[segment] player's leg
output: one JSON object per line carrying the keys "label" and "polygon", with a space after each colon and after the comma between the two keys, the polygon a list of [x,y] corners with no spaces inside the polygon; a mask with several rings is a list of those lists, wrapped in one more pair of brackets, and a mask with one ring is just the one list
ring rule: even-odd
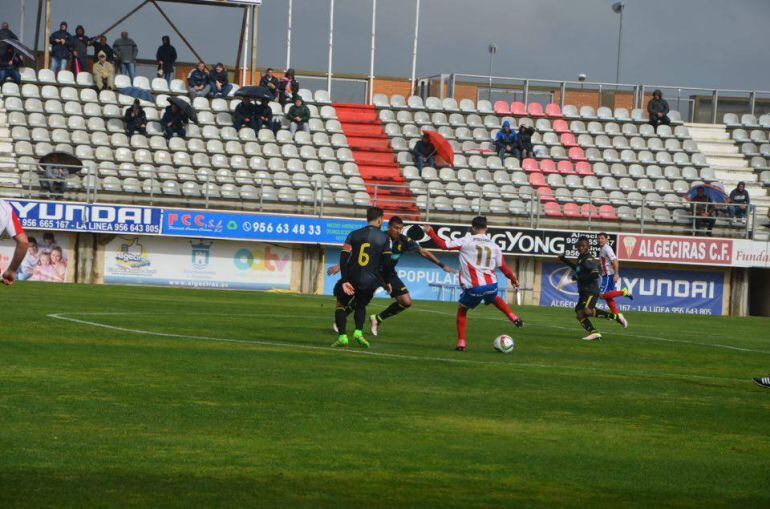
{"label": "player's leg", "polygon": [[411,307],[412,302],[407,287],[400,278],[394,277],[390,282],[392,289],[390,296],[396,300],[392,303],[385,310],[378,314],[370,316],[371,330],[373,335],[377,337],[380,324],[387,319],[393,317]]}
{"label": "player's leg", "polygon": [[523,327],[523,322],[516,314],[512,312],[510,308],[503,298],[496,294],[492,302],[498,310],[499,310],[517,327]]}
{"label": "player's leg", "polygon": [[592,311],[594,309],[596,298],[599,296],[589,293],[580,293],[579,300],[576,309],[576,316],[579,323],[589,334],[581,339],[585,340],[592,341],[601,339],[601,335],[598,330],[594,327],[589,318],[593,314]]}
{"label": "player's leg", "polygon": [[366,317],[366,307],[372,299],[375,290],[361,289],[357,288],[356,291],[357,298],[355,303],[354,314],[355,329],[353,334],[353,338],[361,347],[368,348],[370,345],[363,335],[363,329]]}
{"label": "player's leg", "polygon": [[463,291],[458,301],[458,306],[456,319],[457,337],[456,350],[461,351],[467,350],[466,336],[467,314],[468,310],[474,309],[476,307],[482,302],[483,296],[478,295],[473,291],[476,289],[468,289]]}
{"label": "player's leg", "polygon": [[622,313],[618,310],[614,299],[618,297],[630,295],[626,289],[616,290],[614,278],[612,275],[606,275],[602,277],[602,282],[600,290],[600,297],[605,300],[612,316],[603,316],[598,312],[602,310],[596,310],[596,316],[615,320],[625,328],[628,328],[628,322]]}
{"label": "player's leg", "polygon": [[349,341],[346,332],[348,310],[355,305],[355,295],[352,296],[345,294],[340,281],[335,285],[334,294],[336,298],[335,313],[335,328],[338,334],[338,340],[331,346],[340,347],[346,347]]}

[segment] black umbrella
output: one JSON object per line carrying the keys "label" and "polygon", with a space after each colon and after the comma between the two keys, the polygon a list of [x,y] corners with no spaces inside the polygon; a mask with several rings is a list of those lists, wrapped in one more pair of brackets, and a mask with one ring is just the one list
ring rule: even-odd
{"label": "black umbrella", "polygon": [[247,97],[255,99],[263,100],[272,100],[274,97],[273,93],[266,87],[258,86],[248,86],[240,88],[236,91],[234,95],[238,97]]}
{"label": "black umbrella", "polygon": [[154,96],[147,90],[141,88],[135,87],[124,87],[118,89],[119,93],[154,104],[155,100]]}
{"label": "black umbrella", "polygon": [[185,101],[179,97],[172,96],[168,98],[168,102],[178,107],[181,111],[188,119],[194,123],[198,123],[197,115],[191,104]]}
{"label": "black umbrella", "polygon": [[82,161],[73,155],[65,152],[50,152],[39,159],[40,166],[51,165],[59,165],[69,173],[77,173],[81,170],[83,165]]}
{"label": "black umbrella", "polygon": [[0,43],[4,43],[13,47],[23,56],[32,61],[33,67],[37,67],[34,55],[34,51],[20,41],[16,39],[3,39]]}

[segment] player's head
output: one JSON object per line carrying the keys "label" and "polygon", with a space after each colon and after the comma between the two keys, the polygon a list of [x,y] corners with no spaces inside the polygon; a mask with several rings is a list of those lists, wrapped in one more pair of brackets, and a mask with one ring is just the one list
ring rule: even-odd
{"label": "player's head", "polygon": [[471,229],[474,234],[482,234],[486,232],[487,228],[487,218],[484,216],[476,216],[472,221],[471,225]]}
{"label": "player's head", "polygon": [[372,206],[367,208],[366,217],[369,224],[373,226],[379,227],[382,225],[384,212],[381,208]]}
{"label": "player's head", "polygon": [[588,238],[584,236],[580,236],[575,247],[580,255],[586,254],[589,250],[590,245],[589,242]]}
{"label": "player's head", "polygon": [[402,232],[404,224],[402,219],[398,216],[394,216],[389,219],[388,224],[388,233],[390,237],[394,240],[398,239],[399,236]]}
{"label": "player's head", "polygon": [[602,247],[606,244],[608,240],[608,236],[607,233],[602,232],[597,235],[598,246]]}

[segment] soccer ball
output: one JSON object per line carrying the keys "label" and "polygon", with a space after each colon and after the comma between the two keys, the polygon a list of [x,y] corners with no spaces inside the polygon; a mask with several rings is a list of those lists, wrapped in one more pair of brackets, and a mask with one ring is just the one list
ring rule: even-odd
{"label": "soccer ball", "polygon": [[514,340],[510,336],[506,335],[500,335],[494,339],[493,346],[496,351],[501,353],[510,354],[514,350],[515,346]]}

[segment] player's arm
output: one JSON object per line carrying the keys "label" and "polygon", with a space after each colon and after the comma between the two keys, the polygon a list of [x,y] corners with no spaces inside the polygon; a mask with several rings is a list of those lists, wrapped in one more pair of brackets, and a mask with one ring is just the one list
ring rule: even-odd
{"label": "player's arm", "polygon": [[435,232],[431,226],[427,225],[423,225],[423,229],[425,232],[431,239],[438,248],[444,250],[460,250],[462,246],[461,239],[456,240],[447,242],[440,238]]}
{"label": "player's arm", "polygon": [[354,295],[354,289],[352,284],[347,281],[348,273],[348,266],[352,250],[352,242],[351,235],[348,235],[340,253],[339,266],[343,291],[348,295]]}
{"label": "player's arm", "polygon": [[341,272],[341,267],[338,263],[337,265],[330,266],[327,270],[327,275],[332,276]]}
{"label": "player's arm", "polygon": [[11,261],[7,269],[2,275],[2,282],[6,285],[11,285],[15,280],[16,273],[18,269],[25,257],[28,249],[28,239],[26,234],[22,231],[13,237],[16,243],[15,250]]}
{"label": "player's arm", "polygon": [[612,261],[612,265],[614,273],[613,277],[615,281],[618,281],[620,275],[619,272],[619,260],[615,257]]}
{"label": "player's arm", "polygon": [[453,268],[447,266],[442,262],[434,255],[425,249],[419,247],[419,251],[420,256],[433,263],[441,268],[446,272],[451,273],[456,273],[457,271]]}
{"label": "player's arm", "polygon": [[562,254],[558,256],[558,259],[562,262],[574,269],[577,265],[575,261],[569,259],[563,254]]}
{"label": "player's arm", "polygon": [[384,247],[380,257],[380,269],[382,281],[382,286],[389,294],[391,290],[389,282],[395,273],[395,266],[392,261],[392,248],[390,238],[384,246]]}
{"label": "player's arm", "polygon": [[520,286],[519,282],[517,278],[513,273],[507,264],[504,257],[501,257],[501,262],[499,267],[502,273],[509,279],[511,283],[515,288]]}

